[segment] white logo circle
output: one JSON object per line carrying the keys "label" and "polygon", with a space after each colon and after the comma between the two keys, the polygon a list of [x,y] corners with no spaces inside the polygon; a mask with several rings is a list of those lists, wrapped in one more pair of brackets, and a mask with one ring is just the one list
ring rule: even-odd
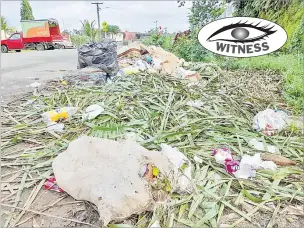
{"label": "white logo circle", "polygon": [[275,51],[282,47],[287,40],[287,34],[284,29],[275,23],[264,19],[248,17],[232,17],[217,20],[208,24],[201,29],[198,35],[198,39],[201,45],[212,52],[225,56],[238,57],[251,57],[264,55]]}

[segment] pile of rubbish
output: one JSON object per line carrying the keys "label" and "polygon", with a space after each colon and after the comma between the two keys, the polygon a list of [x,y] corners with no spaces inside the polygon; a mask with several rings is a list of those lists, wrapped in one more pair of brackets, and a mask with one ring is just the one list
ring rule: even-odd
{"label": "pile of rubbish", "polygon": [[82,70],[67,72],[63,79],[68,82],[75,85],[84,85],[88,86],[99,85],[104,85],[107,83],[111,83],[119,77],[127,76],[144,72],[157,74],[188,80],[192,82],[199,82],[203,79],[210,79],[211,76],[222,74],[220,68],[214,64],[208,64],[204,63],[198,64],[194,64],[188,63],[171,53],[166,51],[160,47],[152,46],[146,46],[139,42],[135,42],[121,48],[116,51],[116,43],[108,41],[101,43],[88,43],[78,49],[78,68]]}
{"label": "pile of rubbish", "polygon": [[[51,94],[41,91],[37,94],[26,97],[24,102],[17,101],[4,108],[3,132],[1,136],[4,151],[1,158],[5,166],[10,166],[13,161],[24,166],[32,175],[46,178],[44,188],[59,194],[67,193],[77,200],[89,201],[96,206],[103,224],[122,222],[135,226],[152,227],[156,224],[161,227],[171,227],[186,226],[193,227],[231,225],[231,226],[244,225],[244,220],[258,226],[251,213],[242,210],[249,202],[254,211],[264,210],[271,215],[281,209],[278,205],[286,207],[291,206],[291,202],[300,204],[304,202],[304,194],[300,189],[303,167],[299,166],[303,161],[303,149],[301,121],[273,105],[272,100],[262,100],[259,107],[266,107],[257,111],[246,103],[242,94],[223,92],[222,83],[218,78],[222,71],[214,64],[197,64],[197,68],[191,63],[186,63],[175,56],[157,47],[149,47],[136,43],[117,51],[118,70],[115,61],[110,61],[96,69],[86,67],[80,70],[77,76],[71,74],[64,78],[67,85],[55,89]],[[24,142],[36,145],[14,156],[4,150]],[[21,175],[15,178],[25,181],[25,189],[34,186],[38,180],[34,179],[29,180]],[[230,213],[235,213],[237,217],[235,221],[225,224],[224,216]],[[100,51],[110,50],[109,59],[116,55],[114,49],[99,46]],[[128,217],[135,214],[140,214],[138,221],[129,221]],[[191,83],[205,80],[204,86],[196,86]],[[82,57],[90,52],[88,47],[80,52]],[[96,79],[103,80],[104,86],[95,85]],[[112,65],[116,75],[111,74],[107,64]],[[225,92],[236,87],[226,85]],[[2,191],[8,191],[9,187],[4,186]],[[84,59],[88,66],[93,66]],[[86,81],[79,78],[87,77]],[[270,201],[274,206],[269,206]]]}

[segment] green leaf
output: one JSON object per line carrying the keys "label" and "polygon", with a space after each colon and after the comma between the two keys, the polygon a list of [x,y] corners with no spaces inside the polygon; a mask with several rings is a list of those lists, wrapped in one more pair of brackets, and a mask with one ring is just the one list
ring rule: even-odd
{"label": "green leaf", "polygon": [[277,173],[272,176],[272,179],[275,180],[283,179],[292,174],[302,174],[302,171],[298,169],[290,168],[281,168]]}
{"label": "green leaf", "polygon": [[207,212],[202,219],[197,222],[194,226],[195,227],[202,227],[204,223],[205,223],[215,217],[218,213],[217,206],[212,207],[211,209],[207,210]]}
{"label": "green leaf", "polygon": [[193,200],[188,214],[188,219],[191,219],[197,208],[201,203],[204,197],[205,196],[199,196],[197,200]]}
{"label": "green leaf", "polygon": [[258,198],[254,196],[246,190],[244,189],[242,189],[242,192],[244,195],[245,196],[252,201],[256,203],[260,203],[264,201],[265,200],[263,200],[260,198]]}

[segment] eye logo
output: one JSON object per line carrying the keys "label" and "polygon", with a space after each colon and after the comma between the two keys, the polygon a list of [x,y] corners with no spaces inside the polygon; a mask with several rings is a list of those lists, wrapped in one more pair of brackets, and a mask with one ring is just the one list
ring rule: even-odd
{"label": "eye logo", "polygon": [[250,57],[268,54],[279,49],[279,48],[283,46],[287,39],[287,35],[284,29],[272,22],[263,19],[246,17],[234,17],[230,18],[225,18],[210,23],[203,27],[199,33],[198,38],[201,44],[207,49],[215,53],[227,56],[238,57]]}

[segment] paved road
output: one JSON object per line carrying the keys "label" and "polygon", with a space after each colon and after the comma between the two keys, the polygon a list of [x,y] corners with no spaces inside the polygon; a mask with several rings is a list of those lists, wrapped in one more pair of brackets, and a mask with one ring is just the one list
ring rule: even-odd
{"label": "paved road", "polygon": [[38,52],[39,51],[26,51],[19,53],[14,52],[1,54],[1,95],[4,103],[16,98],[25,92],[33,91],[33,88],[27,86],[32,83],[37,81],[42,84],[47,80],[54,79],[63,74],[63,70],[75,70],[77,67],[77,49],[67,49],[65,50],[50,50]]}

